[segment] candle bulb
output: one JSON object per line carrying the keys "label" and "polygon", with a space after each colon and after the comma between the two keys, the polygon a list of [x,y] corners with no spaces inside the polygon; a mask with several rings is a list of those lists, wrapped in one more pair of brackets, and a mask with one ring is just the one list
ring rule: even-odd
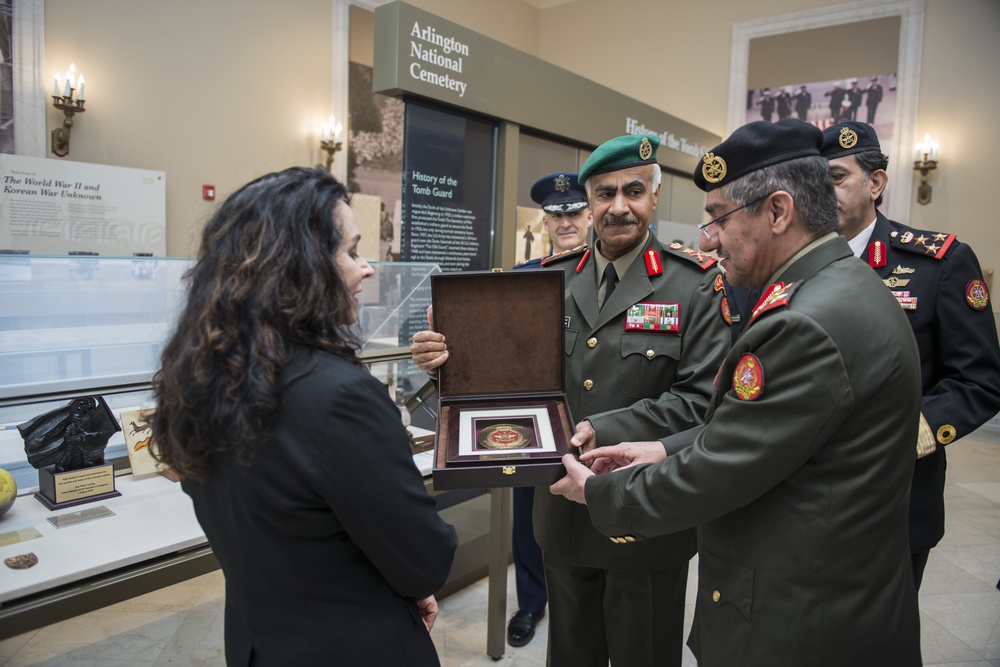
{"label": "candle bulb", "polygon": [[72,92],[74,85],[74,81],[76,69],[74,63],[71,64],[65,76],[65,91],[64,96],[68,98],[72,97]]}
{"label": "candle bulb", "polygon": [[60,96],[60,92],[61,76],[57,71],[54,78],[55,80],[55,84],[54,91],[53,95],[56,97]]}
{"label": "candle bulb", "polygon": [[78,85],[77,98],[80,102],[84,100],[84,84],[85,82],[84,77],[81,73],[78,79]]}

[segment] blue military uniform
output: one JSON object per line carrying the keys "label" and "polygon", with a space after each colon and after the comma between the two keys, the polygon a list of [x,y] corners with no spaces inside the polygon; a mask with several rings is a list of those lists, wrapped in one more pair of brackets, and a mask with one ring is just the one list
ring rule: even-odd
{"label": "blue military uniform", "polygon": [[[917,342],[920,357],[922,397],[921,412],[926,441],[933,441],[936,451],[916,460],[910,497],[909,538],[915,580],[919,588],[928,553],[944,535],[945,446],[980,427],[1000,410],[1000,348],[995,321],[979,261],[970,247],[958,241],[954,234],[917,230],[890,220],[876,210],[876,219],[860,257],[874,269],[905,312]],[[865,123],[849,122],[831,126],[824,131],[823,156],[831,160],[853,155],[863,171],[871,171],[886,160],[873,127]]]}
{"label": "blue military uniform", "polygon": [[944,493],[946,463],[945,446],[979,428],[1000,410],[1000,350],[994,316],[980,266],[972,249],[949,234],[916,230],[891,220],[879,213],[863,259],[871,265],[903,308],[911,325],[920,352],[922,395],[922,412],[938,445],[935,452],[916,461],[910,499],[909,537],[911,552],[917,554],[930,551],[944,535]]}

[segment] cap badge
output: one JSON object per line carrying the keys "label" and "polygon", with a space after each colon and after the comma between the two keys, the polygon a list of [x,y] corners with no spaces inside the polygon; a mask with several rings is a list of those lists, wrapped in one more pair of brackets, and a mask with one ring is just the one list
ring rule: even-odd
{"label": "cap badge", "polygon": [[639,148],[639,157],[643,160],[647,160],[652,156],[653,150],[651,143],[648,138],[644,137],[643,138],[640,143]]}
{"label": "cap badge", "polygon": [[763,370],[758,358],[752,354],[745,354],[737,365],[733,375],[733,388],[739,399],[746,401],[752,401],[760,397],[764,381]]}
{"label": "cap badge", "polygon": [[966,301],[974,310],[981,311],[985,309],[989,304],[989,293],[986,284],[981,280],[977,278],[969,282],[966,291]]}
{"label": "cap badge", "polygon": [[841,128],[839,139],[839,145],[845,149],[849,149],[855,146],[858,140],[858,136],[856,132],[847,127]]}
{"label": "cap badge", "polygon": [[710,183],[717,183],[723,180],[727,172],[727,166],[724,159],[716,156],[712,153],[708,153],[703,157],[702,174],[706,181]]}
{"label": "cap badge", "polygon": [[566,175],[560,175],[554,179],[554,186],[557,191],[562,193],[566,192],[570,189],[571,181]]}

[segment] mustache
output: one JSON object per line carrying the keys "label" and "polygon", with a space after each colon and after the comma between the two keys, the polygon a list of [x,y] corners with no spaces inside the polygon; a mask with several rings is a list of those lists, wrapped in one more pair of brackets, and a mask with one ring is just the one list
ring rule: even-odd
{"label": "mustache", "polygon": [[606,226],[617,226],[634,225],[638,224],[637,218],[631,214],[616,215],[608,213],[603,216],[603,224]]}

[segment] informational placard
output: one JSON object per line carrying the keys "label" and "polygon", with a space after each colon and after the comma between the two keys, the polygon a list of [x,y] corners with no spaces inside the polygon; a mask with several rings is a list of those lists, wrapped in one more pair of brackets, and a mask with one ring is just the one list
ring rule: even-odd
{"label": "informational placard", "polygon": [[494,163],[495,127],[487,123],[410,103],[406,107],[403,177],[403,208],[401,236],[401,261],[436,262],[444,271],[490,269]]}
{"label": "informational placard", "polygon": [[98,254],[102,256],[130,256],[137,253],[163,257],[166,253],[165,172],[5,154],[0,155],[0,250],[29,252],[33,254]]}
{"label": "informational placard", "polygon": [[522,128],[531,128],[594,146],[620,134],[655,134],[661,138],[658,160],[662,166],[690,175],[705,151],[722,141],[717,135],[597,83],[404,2],[396,1],[380,5],[375,11],[374,92],[395,95],[416,96],[519,124]]}

